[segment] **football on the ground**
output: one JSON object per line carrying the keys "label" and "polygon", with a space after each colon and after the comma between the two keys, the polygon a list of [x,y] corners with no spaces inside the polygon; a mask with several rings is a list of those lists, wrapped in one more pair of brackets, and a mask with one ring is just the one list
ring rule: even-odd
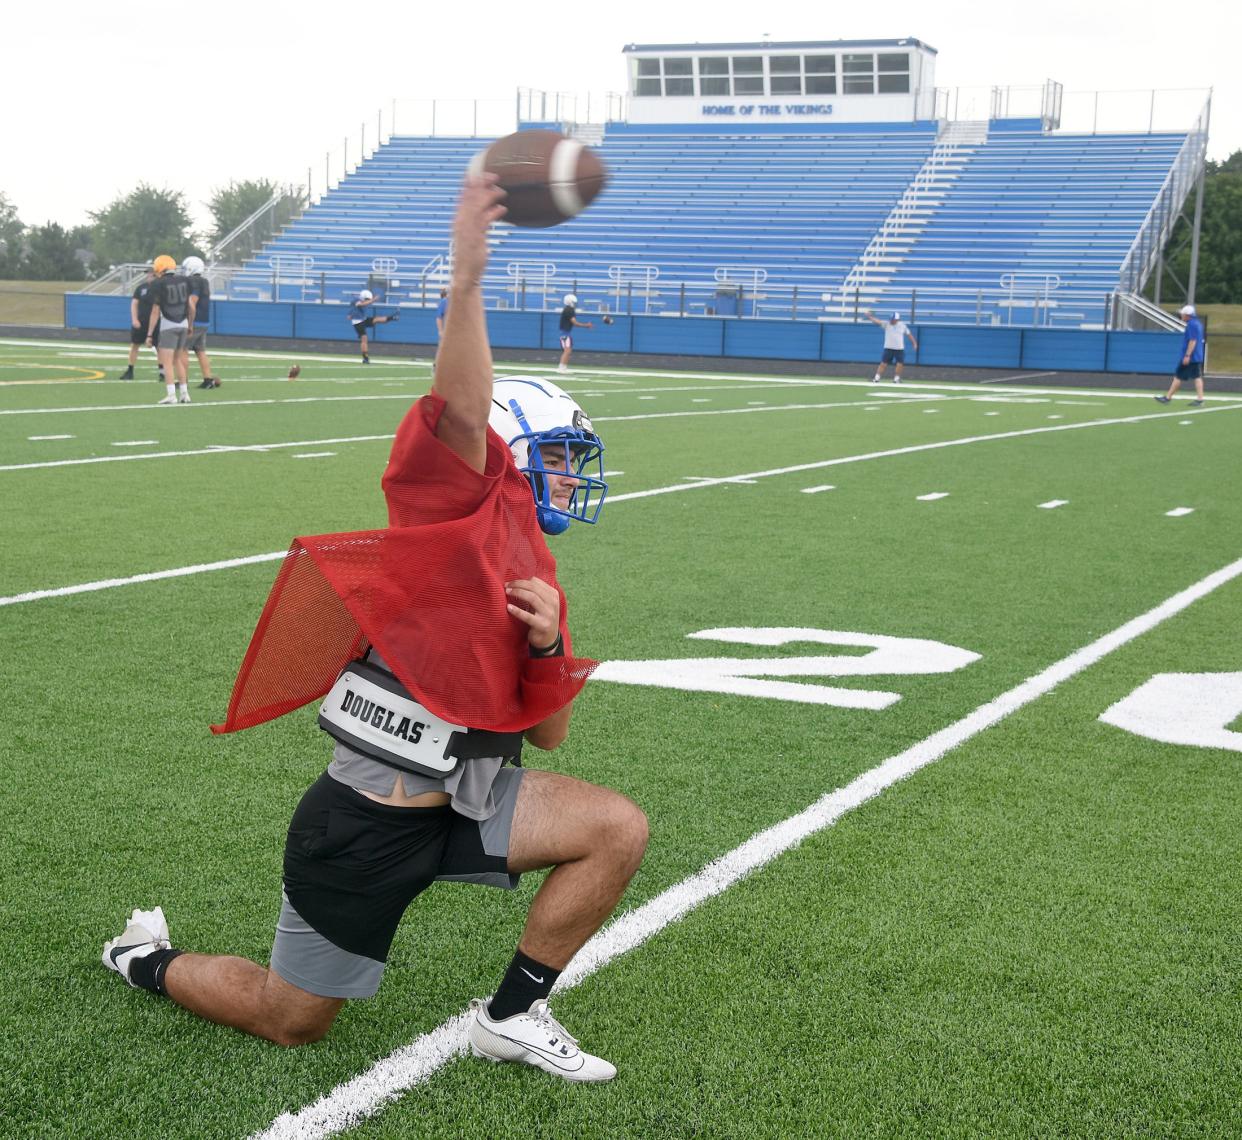
{"label": "football on the ground", "polygon": [[289,370],[288,375],[288,380],[295,380],[300,374],[301,370],[300,365],[294,363]]}
{"label": "football on the ground", "polygon": [[606,183],[607,173],[603,163],[592,149],[579,141],[548,130],[525,130],[498,139],[472,159],[467,172],[476,175],[485,171],[496,174],[507,195],[504,203],[507,212],[503,220],[517,226],[539,228],[554,226],[575,216],[594,200]]}

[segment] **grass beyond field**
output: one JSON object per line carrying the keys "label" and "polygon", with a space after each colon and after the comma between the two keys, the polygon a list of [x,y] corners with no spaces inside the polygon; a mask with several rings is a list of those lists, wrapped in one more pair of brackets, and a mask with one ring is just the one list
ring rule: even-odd
{"label": "grass beyond field", "polygon": [[124,347],[0,342],[0,625],[3,629],[5,795],[0,800],[0,865],[4,865],[3,1136],[352,1137],[1228,1136],[1242,1134],[1242,943],[1242,501],[1236,491],[1242,398],[1158,407],[1146,393],[637,371],[581,371],[566,380],[604,436],[611,492],[600,523],[553,539],[577,650],[604,663],[577,703],[569,743],[525,760],[625,791],[649,813],[652,845],[615,921],[580,956],[552,1005],[570,1031],[620,1069],[610,1086],[573,1088],[535,1071],[465,1058],[452,1019],[497,983],[541,876],[513,891],[433,887],[406,914],[378,997],[348,1006],[324,1043],[288,1052],[198,1020],[104,971],[98,952],[133,907],[164,906],[176,946],[267,959],[279,898],[281,851],[290,811],[330,754],[311,707],[235,737],[210,736],[289,537],[384,524],[380,476],[396,422],[428,384],[427,363],[301,356],[301,380],[286,382],[289,356],[215,353],[222,388],[166,408],[146,355],[135,382],[118,382]]}

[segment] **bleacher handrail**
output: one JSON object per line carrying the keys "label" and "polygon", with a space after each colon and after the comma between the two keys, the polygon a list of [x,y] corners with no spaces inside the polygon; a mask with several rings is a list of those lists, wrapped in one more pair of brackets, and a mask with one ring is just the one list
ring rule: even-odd
{"label": "bleacher handrail", "polygon": [[1186,136],[1123,261],[1118,274],[1118,288],[1121,293],[1140,294],[1167,243],[1186,198],[1203,173],[1206,158],[1207,139],[1211,100],[1209,95],[1192,129]]}

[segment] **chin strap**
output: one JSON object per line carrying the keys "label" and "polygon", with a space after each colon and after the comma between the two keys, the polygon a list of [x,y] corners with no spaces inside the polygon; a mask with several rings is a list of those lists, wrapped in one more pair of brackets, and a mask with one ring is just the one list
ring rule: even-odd
{"label": "chin strap", "polygon": [[570,527],[572,519],[564,513],[549,509],[537,503],[536,508],[537,519],[540,527],[545,534],[556,535],[563,533]]}

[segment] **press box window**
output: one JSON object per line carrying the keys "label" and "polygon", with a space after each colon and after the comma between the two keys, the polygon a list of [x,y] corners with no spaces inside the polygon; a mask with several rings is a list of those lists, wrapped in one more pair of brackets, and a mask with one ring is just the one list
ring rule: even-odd
{"label": "press box window", "polygon": [[661,80],[658,78],[637,78],[635,88],[635,96],[659,96],[662,94],[661,87]]}
{"label": "press box window", "polygon": [[705,95],[722,95],[726,96],[730,94],[730,81],[728,77],[706,77],[700,79],[700,94]]}
{"label": "press box window", "polygon": [[802,94],[802,78],[797,75],[787,76],[773,75],[770,80],[770,90],[772,95],[783,94]]}
{"label": "press box window", "polygon": [[641,77],[659,77],[660,73],[660,59],[639,58],[637,62],[637,74]]}
{"label": "press box window", "polygon": [[732,62],[733,75],[763,75],[763,62],[762,57],[733,57]]}
{"label": "press box window", "polygon": [[805,70],[808,75],[819,74],[832,74],[836,72],[836,55],[814,55],[805,57]]}
{"label": "press box window", "polygon": [[663,62],[663,70],[665,77],[674,76],[680,77],[692,75],[692,60],[688,58],[666,58]]}
{"label": "press box window", "polygon": [[733,83],[735,95],[764,95],[764,82],[763,75],[757,76],[735,76]]}
{"label": "press box window", "polygon": [[909,56],[904,52],[878,55],[878,92],[883,93],[908,93],[910,89],[909,80]]}
{"label": "press box window", "polygon": [[837,81],[835,76],[825,75],[807,75],[806,80],[806,94],[837,94]]}
{"label": "press box window", "polygon": [[801,57],[795,56],[772,56],[769,61],[769,71],[771,75],[798,75],[801,71]]}
{"label": "press box window", "polygon": [[671,96],[694,96],[694,80],[690,77],[671,77],[664,80],[665,94]]}
{"label": "press box window", "polygon": [[729,76],[729,59],[725,57],[699,57],[698,66],[700,76]]}

